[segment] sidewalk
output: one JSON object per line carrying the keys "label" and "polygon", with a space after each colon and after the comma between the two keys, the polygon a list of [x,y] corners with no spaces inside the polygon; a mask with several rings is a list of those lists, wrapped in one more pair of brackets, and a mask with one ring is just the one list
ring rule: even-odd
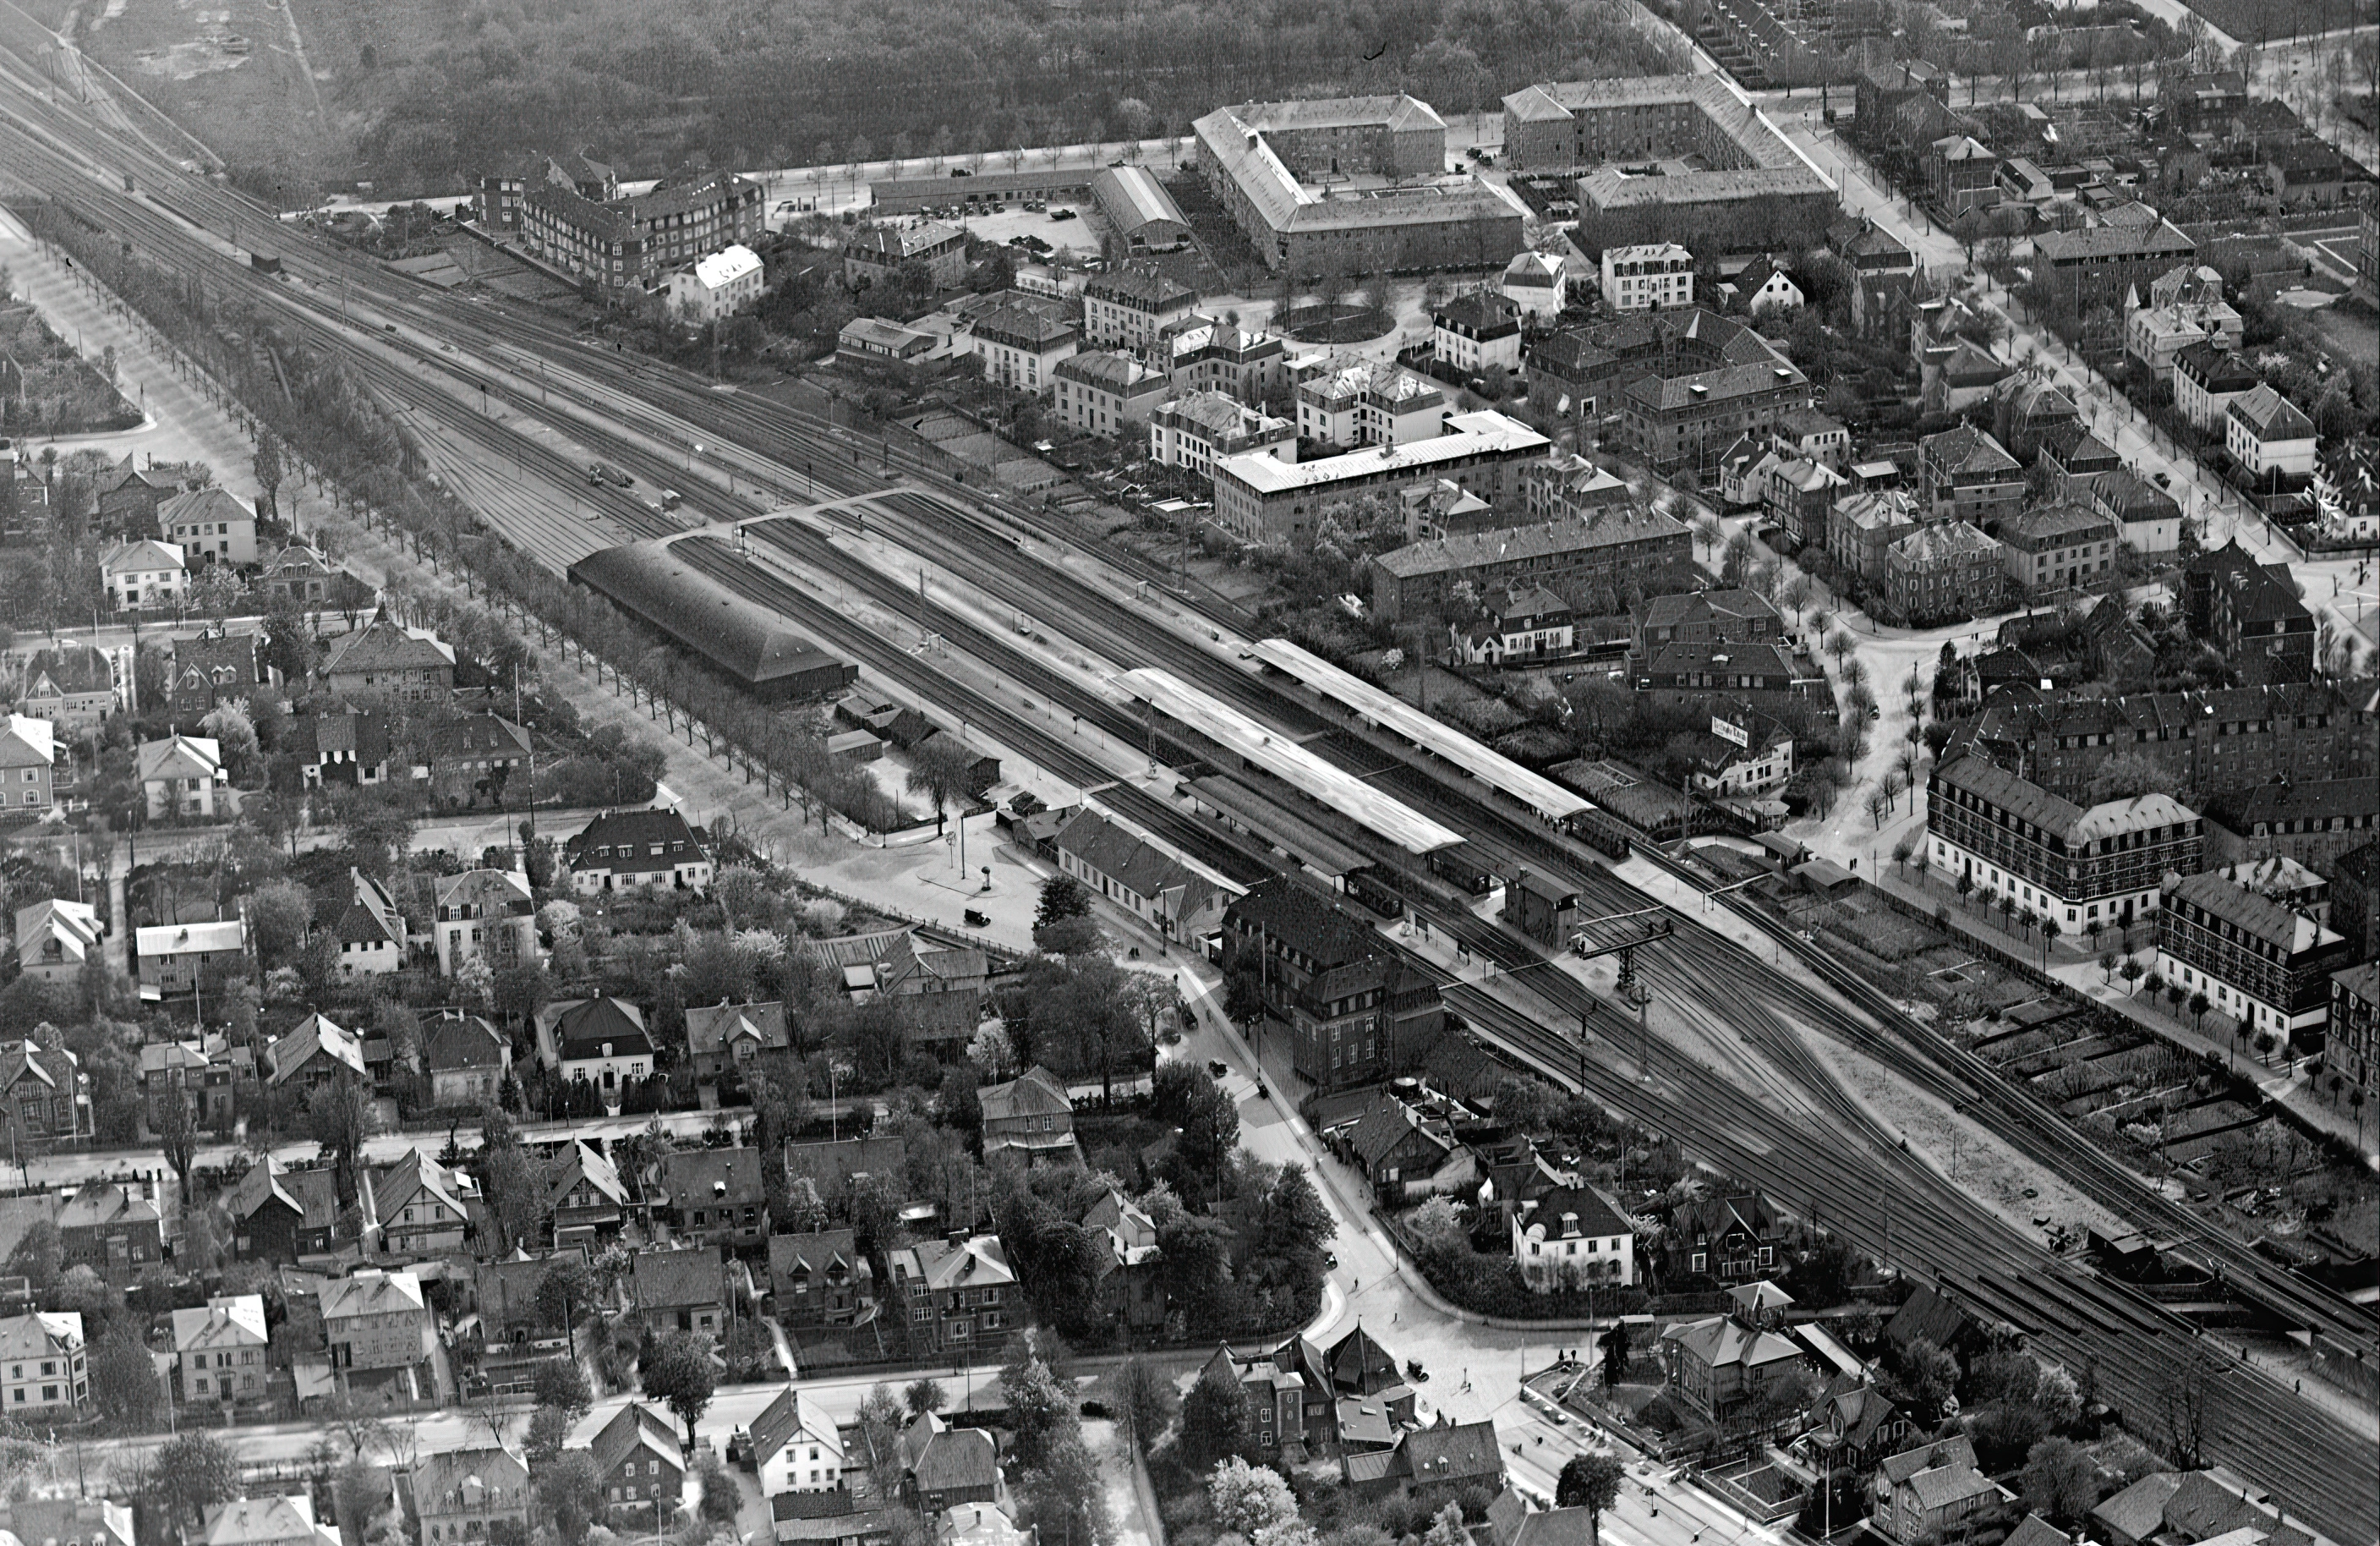
{"label": "sidewalk", "polygon": [[[2215,1055],[2228,1066],[2248,1077],[2261,1093],[2287,1109],[2314,1131],[2340,1138],[2355,1146],[2371,1167],[2380,1170],[2380,1154],[2366,1141],[2350,1112],[2329,1105],[2294,1062],[2275,1068],[2234,1046],[2151,1007],[2149,999],[2128,990],[2120,979],[2107,982],[2092,951],[2062,941],[2048,951],[2047,974],[2089,1000],[2123,1014],[2150,1033],[2190,1053]],[[1966,911],[1949,889],[1902,879],[1888,865],[1870,883],[1929,911],[1946,901],[1948,924],[1956,933],[2023,956],[2028,943],[2021,935],[1992,928]],[[2038,968],[2037,940],[2033,953]]]}

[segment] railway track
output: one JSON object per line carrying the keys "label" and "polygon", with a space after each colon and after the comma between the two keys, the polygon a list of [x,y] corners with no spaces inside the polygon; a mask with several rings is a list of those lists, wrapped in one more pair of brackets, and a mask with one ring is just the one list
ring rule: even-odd
{"label": "railway track", "polygon": [[[660,488],[680,469],[650,445],[719,435],[777,467],[764,486],[801,493],[858,493],[875,482],[858,458],[868,450],[783,409],[600,354],[565,330],[492,308],[458,319],[451,298],[412,294],[375,263],[316,245],[225,194],[154,163],[141,180],[175,189],[170,201],[116,191],[105,166],[124,147],[52,145],[48,122],[27,140],[33,160],[100,223],[231,286],[281,297],[293,319],[346,355],[367,383],[407,414],[432,420],[445,444],[484,446],[557,483],[577,484],[584,468],[517,422],[540,422]],[[1894,1255],[1934,1260],[1978,1303],[2024,1310],[2110,1381],[2131,1380],[2130,1402],[2155,1396],[2156,1382],[2213,1377],[2204,1349],[2128,1299],[2053,1262],[2011,1230],[1977,1227],[1978,1208],[1868,1143],[1846,1154],[1779,1126],[1776,1111],[1673,1054],[1652,1058],[1655,1087],[1674,1079],[1680,1094],[1649,1102],[1656,1120],[1783,1197],[1902,1195]],[[1148,619],[1064,574],[1002,556],[964,505],[883,499],[914,543],[942,546],[946,561],[1036,617],[1072,608],[1118,663],[1156,663],[1304,738],[1338,761],[1369,748],[1368,773],[1421,809],[1448,812],[1508,860],[1558,865],[1600,905],[1620,911],[1643,900],[1585,852],[1475,793],[1451,794],[1440,773],[1367,739],[1344,740],[1345,723],[1148,625]],[[1753,963],[1690,921],[1675,948],[1646,951],[1645,973],[1682,1002],[1756,1010],[1744,1034],[1817,1100],[1852,1133],[1870,1127],[1791,1029],[1790,1014],[1849,1041],[1930,1092],[1990,1090],[1998,1076],[1937,1046],[1911,1046],[1888,1017],[1864,1028],[1822,995]],[[1096,785],[1123,813],[1237,877],[1264,872],[1269,859],[1102,770],[1039,725],[922,663],[888,657],[880,640],[794,587],[769,602],[817,637],[947,704],[1068,778]],[[2210,1425],[2210,1449],[2238,1443],[2241,1464],[2297,1494],[2343,1505],[2324,1527],[2343,1540],[2360,1539],[2374,1514],[2368,1455],[2266,1381],[2228,1378],[2237,1411]],[[1575,1062],[1575,1046],[1494,997],[1458,985],[1451,993],[1485,1029],[1515,1047]],[[539,357],[560,403],[530,402],[522,385],[461,361],[493,340]],[[670,536],[686,526],[615,490],[583,496],[598,517],[629,538]],[[292,283],[262,281],[206,236],[219,227],[230,236],[270,230]],[[957,642],[1020,660],[1011,641],[958,630],[958,618],[878,586],[868,593]],[[511,536],[557,567],[590,543],[587,526],[557,514]],[[365,347],[327,292],[361,287],[388,331]],[[761,505],[689,480],[688,510],[717,520],[749,518]],[[820,543],[787,543],[787,555],[854,584],[875,570]],[[2068,1148],[2058,1158],[2118,1192],[2138,1184],[2105,1157]],[[2062,1126],[1995,1102],[2028,1146],[2061,1147]],[[1647,1105],[1647,1092],[1585,1059],[1597,1093],[1630,1110]],[[1064,679],[1032,678],[1050,702],[1087,702],[1110,717],[1122,712]],[[483,387],[516,420],[470,416],[458,400]],[[1480,951],[1510,939],[1473,919],[1456,924]],[[2308,1321],[2338,1324],[2335,1309],[2308,1295],[2298,1300]],[[2261,1438],[2286,1430],[2310,1441],[2278,1456]],[[2131,1337],[2116,1374],[2095,1340]],[[1836,1207],[1828,1214],[1856,1238],[1876,1236]],[[1601,1014],[1581,986],[1572,1009]],[[895,455],[887,458],[923,477],[931,471]],[[588,422],[589,413],[612,416],[610,431]],[[0,12],[0,43],[15,43]]]}

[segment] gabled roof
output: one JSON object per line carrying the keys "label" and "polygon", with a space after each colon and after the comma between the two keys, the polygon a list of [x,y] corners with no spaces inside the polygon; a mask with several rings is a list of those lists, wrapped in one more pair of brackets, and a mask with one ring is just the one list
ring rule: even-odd
{"label": "gabled roof", "polygon": [[985,1122],[1072,1114],[1072,1103],[1061,1080],[1038,1064],[1016,1079],[980,1090],[978,1099]]}
{"label": "gabled roof", "polygon": [[685,1014],[689,1050],[697,1055],[729,1051],[736,1042],[751,1041],[763,1050],[783,1051],[791,1047],[785,1005],[780,1002],[730,1004],[723,1002],[717,1005],[686,1007]]}
{"label": "gabled roof", "polygon": [[1973,425],[1961,425],[1921,440],[1921,454],[1951,475],[2021,474],[2022,465],[1989,433]]}
{"label": "gabled roof", "polygon": [[419,1275],[411,1271],[388,1272],[366,1268],[348,1277],[331,1280],[322,1285],[319,1297],[322,1315],[326,1321],[358,1316],[428,1312]]}
{"label": "gabled roof", "polygon": [[162,529],[178,521],[237,522],[254,521],[255,512],[219,485],[209,485],[174,494],[160,503],[156,516]]}
{"label": "gabled roof", "polygon": [[1879,1483],[1888,1482],[1896,1486],[1925,1471],[1945,1467],[1974,1468],[1976,1458],[1971,1441],[1962,1434],[1921,1444],[1885,1458],[1878,1465]]}
{"label": "gabled roof", "polygon": [[137,753],[136,779],[142,783],[168,779],[214,780],[222,765],[219,742],[213,738],[176,735],[168,739],[143,743]]}
{"label": "gabled roof", "polygon": [[162,1217],[155,1204],[117,1183],[96,1180],[85,1183],[60,1209],[55,1222],[59,1230],[105,1228],[124,1224],[156,1223]]}
{"label": "gabled roof", "polygon": [[756,1463],[764,1465],[796,1439],[832,1450],[839,1463],[843,1451],[835,1421],[813,1401],[806,1404],[791,1386],[781,1392],[750,1423],[749,1431]]}
{"label": "gabled roof", "polygon": [[1006,1260],[1004,1246],[997,1236],[976,1235],[954,1246],[941,1240],[920,1242],[912,1248],[917,1264],[931,1290],[1009,1285],[1018,1281]]}
{"label": "gabled roof", "polygon": [[449,1007],[423,1012],[419,1023],[424,1063],[431,1073],[501,1068],[504,1065],[505,1039],[482,1016]]}
{"label": "gabled roof", "polygon": [[236,1499],[221,1505],[208,1515],[202,1537],[203,1546],[269,1546],[273,1543],[298,1541],[334,1543],[340,1540],[338,1531],[316,1526],[308,1496],[298,1495]]}
{"label": "gabled roof", "polygon": [[431,736],[430,749],[434,760],[514,758],[526,758],[532,751],[529,735],[522,726],[490,712],[466,715],[437,726]]}
{"label": "gabled roof", "polygon": [[575,1141],[554,1170],[549,1190],[549,1205],[558,1206],[582,1181],[614,1206],[626,1204],[627,1191],[613,1163],[583,1139]]}
{"label": "gabled roof", "polygon": [[320,1170],[291,1170],[269,1155],[249,1169],[229,1194],[226,1209],[235,1219],[250,1220],[269,1203],[279,1205],[295,1217],[300,1228],[320,1229],[332,1223],[337,1212],[336,1178],[331,1172]]}
{"label": "gabled roof", "polygon": [[1493,1422],[1484,1420],[1462,1424],[1447,1424],[1407,1431],[1397,1446],[1405,1458],[1412,1477],[1417,1481],[1435,1482],[1500,1477],[1503,1469]]}
{"label": "gabled roof", "polygon": [[[613,995],[589,999],[567,1000],[547,1005],[538,1013],[541,1029],[563,1061],[614,1056],[650,1055],[653,1049],[639,1006]],[[606,1045],[614,1050],[606,1054]]]}
{"label": "gabled roof", "polygon": [[2307,416],[2267,383],[2261,383],[2230,403],[2227,413],[2245,425],[2262,442],[2314,438],[2316,431]]}
{"label": "gabled roof", "polygon": [[16,912],[13,930],[21,963],[30,966],[40,960],[45,942],[55,939],[59,945],[63,961],[80,962],[98,943],[104,932],[92,906],[64,899],[44,899]]}
{"label": "gabled roof", "polygon": [[677,1249],[653,1248],[638,1251],[632,1259],[631,1293],[638,1309],[649,1310],[722,1304],[725,1292],[725,1272],[717,1250],[705,1246]]}
{"label": "gabled roof", "polygon": [[183,551],[180,545],[151,539],[118,544],[103,558],[101,566],[103,574],[115,574],[133,571],[178,570],[186,566]]}
{"label": "gabled roof", "polygon": [[634,1455],[665,1462],[674,1474],[683,1475],[685,1463],[677,1429],[670,1420],[642,1402],[631,1401],[606,1421],[587,1444],[601,1474],[608,1478]]}
{"label": "gabled roof", "polygon": [[267,1082],[273,1085],[283,1084],[320,1055],[347,1068],[360,1079],[368,1077],[360,1041],[354,1034],[318,1013],[310,1016],[292,1031],[270,1044],[265,1053],[271,1070]]}
{"label": "gabled roof", "polygon": [[1801,1349],[1786,1338],[1745,1324],[1730,1314],[1668,1327],[1661,1337],[1709,1368],[1738,1365],[1754,1369],[1801,1358]]}
{"label": "gabled roof", "polygon": [[865,1256],[856,1249],[855,1231],[848,1227],[807,1233],[773,1235],[769,1241],[769,1256],[771,1276],[779,1278],[807,1275],[826,1278],[840,1272],[863,1280],[872,1278],[872,1267]]}
{"label": "gabled roof", "polygon": [[384,1229],[399,1221],[404,1208],[421,1199],[444,1206],[458,1224],[468,1218],[467,1202],[478,1199],[479,1183],[466,1173],[449,1170],[416,1146],[387,1165],[370,1167],[368,1173],[378,1218]]}
{"label": "gabled roof", "polygon": [[478,1496],[489,1500],[528,1500],[530,1483],[525,1462],[507,1449],[486,1445],[419,1455],[410,1478],[410,1491],[417,1512],[426,1516],[477,1512],[470,1501],[476,1488]]}
{"label": "gabled roof", "polygon": [[269,1339],[263,1299],[259,1294],[213,1297],[203,1307],[177,1309],[172,1313],[173,1348],[177,1355],[202,1349],[265,1346]]}
{"label": "gabled roof", "polygon": [[341,636],[332,643],[325,669],[332,675],[369,672],[374,673],[453,667],[455,651],[426,630],[407,629],[384,617],[377,617],[366,627]]}
{"label": "gabled roof", "polygon": [[905,1467],[920,1494],[949,1493],[996,1486],[998,1481],[997,1449],[990,1435],[978,1428],[952,1428],[937,1423],[914,1451],[914,1457]]}
{"label": "gabled roof", "polygon": [[565,856],[571,869],[577,871],[642,872],[665,870],[707,858],[703,836],[674,809],[604,811],[565,844]]}

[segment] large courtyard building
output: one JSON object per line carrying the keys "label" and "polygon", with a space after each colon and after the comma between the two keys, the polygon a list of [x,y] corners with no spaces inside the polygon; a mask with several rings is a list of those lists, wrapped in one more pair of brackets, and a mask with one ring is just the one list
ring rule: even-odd
{"label": "large courtyard building", "polygon": [[762,235],[766,196],[760,182],[722,172],[680,170],[643,195],[598,201],[571,184],[549,180],[532,182],[520,195],[516,223],[524,243],[540,259],[601,288],[651,287],[662,275],[734,244],[750,245]]}
{"label": "large courtyard building", "polygon": [[1504,98],[1504,160],[1516,172],[1577,174],[1581,228],[1593,234],[1598,225],[1644,226],[1642,233],[1601,232],[1614,241],[1683,240],[1724,233],[1752,245],[1795,245],[1777,238],[1801,232],[1803,246],[1819,238],[1839,212],[1837,186],[1742,93],[1719,76],[1678,75],[1536,84]]}
{"label": "large courtyard building", "polygon": [[1242,104],[1212,112],[1194,123],[1197,165],[1212,191],[1272,272],[1363,274],[1500,265],[1523,249],[1524,207],[1505,189],[1446,167],[1445,124],[1429,105],[1405,94]]}
{"label": "large courtyard building", "polygon": [[1214,519],[1228,534],[1244,542],[1269,545],[1311,542],[1325,510],[1374,491],[1401,491],[1420,484],[1450,480],[1491,504],[1518,493],[1520,467],[1546,456],[1551,443],[1529,426],[1491,409],[1449,416],[1443,434],[1402,444],[1378,446],[1293,464],[1260,450],[1222,457],[1214,462]]}
{"label": "large courtyard building", "polygon": [[2167,876],[2195,874],[2204,866],[2204,821],[2166,794],[2149,794],[2082,808],[1976,756],[1964,756],[1937,765],[1930,780],[1927,838],[1931,868],[1986,899],[2006,898],[2071,934],[2128,924],[2156,908]]}

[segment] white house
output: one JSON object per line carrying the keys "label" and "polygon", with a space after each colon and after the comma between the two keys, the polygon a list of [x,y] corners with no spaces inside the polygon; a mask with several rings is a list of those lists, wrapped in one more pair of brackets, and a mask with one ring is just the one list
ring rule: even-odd
{"label": "white house", "polygon": [[201,567],[213,565],[248,566],[258,562],[255,511],[222,488],[212,484],[175,494],[159,505],[157,517],[167,544],[181,548],[188,567]]}
{"label": "white house", "polygon": [[589,895],[647,887],[699,890],[710,884],[713,863],[700,830],[691,827],[675,810],[648,810],[603,812],[565,844],[564,857],[576,891]]}
{"label": "white house", "polygon": [[701,324],[733,314],[759,299],[763,288],[763,262],[758,255],[741,244],[732,244],[670,275],[665,288],[670,314]]}
{"label": "white house", "polygon": [[1623,312],[1670,308],[1690,305],[1694,298],[1693,257],[1686,248],[1673,242],[1606,249],[1601,258],[1601,287],[1606,303],[1613,311]]}
{"label": "white house", "polygon": [[1216,457],[1261,451],[1291,463],[1296,460],[1297,428],[1289,421],[1246,406],[1220,391],[1201,390],[1160,404],[1149,417],[1149,455],[1153,461],[1210,478]]}
{"label": "white house", "polygon": [[1692,777],[1696,787],[1706,793],[1723,796],[1755,794],[1789,783],[1793,772],[1793,742],[1772,723],[1760,729],[1746,724],[1741,716],[1734,719],[1713,715],[1708,735],[1695,737],[1697,748]]}
{"label": "white house", "polygon": [[171,1317],[174,1352],[182,1376],[182,1399],[187,1402],[217,1402],[225,1405],[261,1398],[267,1393],[269,1334],[261,1295],[214,1296],[203,1307],[174,1310]]}
{"label": "white house", "polygon": [[1515,255],[1504,272],[1500,285],[1502,295],[1527,323],[1548,323],[1555,320],[1567,305],[1568,271],[1562,260],[1557,255],[1526,250]]}
{"label": "white house", "polygon": [[187,567],[183,550],[174,544],[149,539],[118,545],[102,560],[103,589],[113,607],[122,610],[174,604],[186,593]]}
{"label": "white house", "polygon": [[1499,296],[1478,290],[1454,298],[1432,313],[1432,348],[1435,359],[1469,377],[1494,368],[1516,372],[1521,365],[1522,326],[1517,308]]}
{"label": "white house", "polygon": [[22,974],[56,983],[72,983],[79,980],[86,961],[97,951],[105,930],[91,905],[61,899],[48,899],[35,903],[15,914],[14,933]]}
{"label": "white house", "polygon": [[1575,646],[1574,615],[1570,604],[1546,587],[1533,585],[1514,589],[1490,613],[1465,627],[1452,627],[1454,641],[1469,664],[1493,667],[1569,655]]}
{"label": "white house", "polygon": [[1618,1209],[1599,1192],[1586,1187],[1560,1187],[1546,1192],[1534,1206],[1514,1213],[1511,1223],[1513,1258],[1530,1289],[1537,1294],[1588,1287],[1627,1287],[1635,1284],[1634,1229]]}
{"label": "white house", "polygon": [[1742,298],[1746,311],[1755,316],[1768,310],[1798,310],[1807,302],[1804,293],[1790,275],[1771,259],[1763,257],[1755,260],[1741,272],[1732,283],[1736,294]]}
{"label": "white house", "polygon": [[18,1419],[47,1410],[53,1422],[61,1412],[70,1416],[90,1400],[87,1358],[81,1314],[70,1311],[25,1313],[0,1321],[0,1370],[6,1371],[6,1411]]}
{"label": "white house", "polygon": [[237,807],[236,793],[230,790],[216,738],[176,736],[167,740],[145,743],[137,750],[136,779],[142,786],[148,817],[152,821],[167,816],[212,820],[216,813],[219,787],[226,807],[236,814]]}
{"label": "white house", "polygon": [[750,1429],[754,1460],[763,1495],[772,1498],[790,1492],[827,1492],[842,1487],[844,1451],[836,1421],[814,1400],[806,1401],[790,1385],[753,1419]]}
{"label": "white house", "polygon": [[2231,403],[2227,411],[2226,447],[2234,460],[2258,480],[2273,476],[2310,477],[2315,469],[2316,433],[2310,419],[2268,384],[2261,384]]}

